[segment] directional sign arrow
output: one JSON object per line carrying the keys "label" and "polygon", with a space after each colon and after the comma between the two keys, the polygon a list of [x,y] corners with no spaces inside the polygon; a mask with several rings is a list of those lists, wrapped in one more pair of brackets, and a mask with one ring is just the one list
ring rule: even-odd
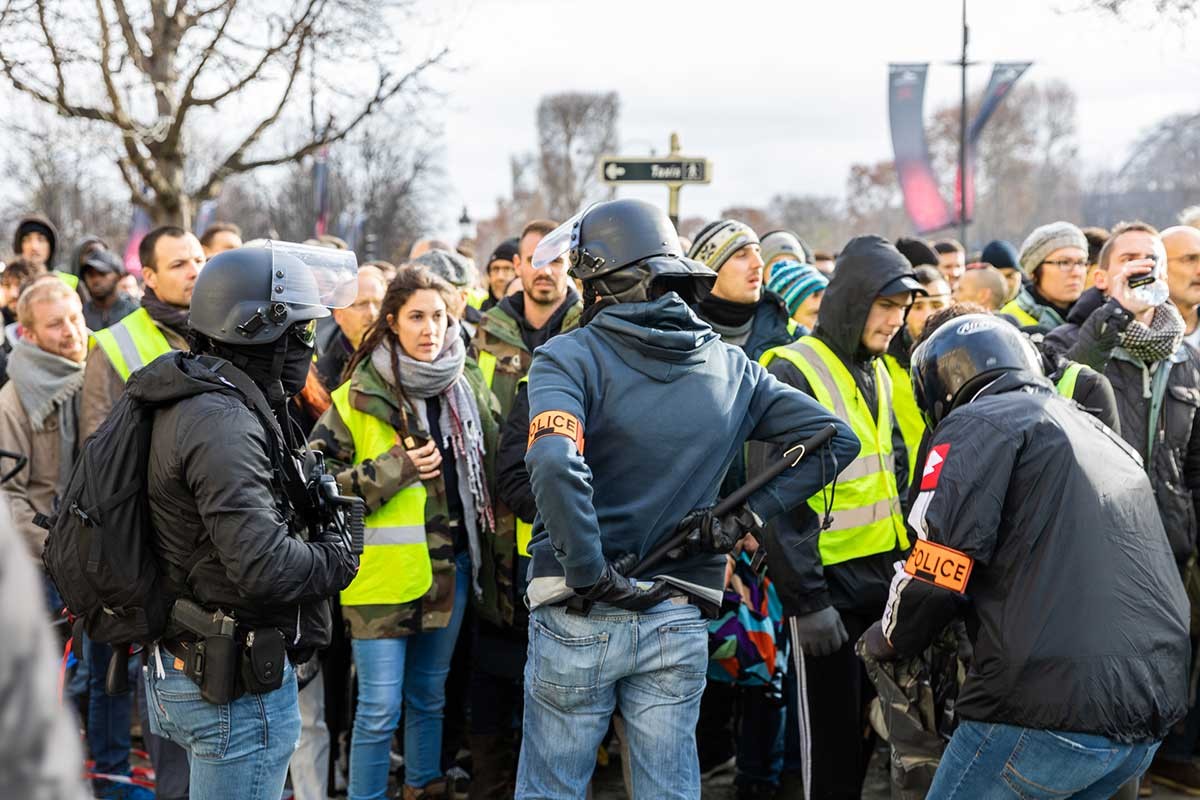
{"label": "directional sign arrow", "polygon": [[605,177],[611,181],[615,181],[625,174],[625,168],[614,162],[609,162],[605,168]]}

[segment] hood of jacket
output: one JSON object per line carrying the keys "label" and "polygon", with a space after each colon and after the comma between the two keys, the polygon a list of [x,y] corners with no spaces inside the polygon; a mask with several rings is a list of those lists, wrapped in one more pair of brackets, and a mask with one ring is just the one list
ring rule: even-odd
{"label": "hood of jacket", "polygon": [[822,301],[815,333],[844,360],[862,362],[869,361],[873,356],[861,346],[862,334],[871,306],[883,288],[902,276],[916,280],[912,265],[886,239],[873,235],[857,237],[849,242],[838,258],[837,264]]}
{"label": "hood of jacket", "polygon": [[617,304],[604,309],[586,327],[613,349],[621,360],[644,375],[660,382],[671,382],[694,371],[705,363],[707,349],[716,345],[720,338],[710,326],[697,317],[678,295],[673,292],[651,302]]}
{"label": "hood of jacket", "polygon": [[157,405],[171,404],[189,397],[217,390],[231,390],[232,386],[193,354],[179,351],[169,351],[133,373],[127,382],[125,391],[140,402]]}
{"label": "hood of jacket", "polygon": [[110,249],[105,241],[99,236],[88,234],[83,237],[72,251],[70,260],[61,265],[62,271],[76,275],[81,275],[81,268],[80,261],[84,251],[88,247],[93,244],[99,244],[106,250]]}
{"label": "hood of jacket", "polygon": [[47,269],[54,265],[57,248],[57,230],[48,218],[39,214],[31,214],[22,217],[14,230],[14,234],[12,250],[19,256],[21,252],[20,241],[31,226],[44,227],[49,233],[50,252],[46,262]]}

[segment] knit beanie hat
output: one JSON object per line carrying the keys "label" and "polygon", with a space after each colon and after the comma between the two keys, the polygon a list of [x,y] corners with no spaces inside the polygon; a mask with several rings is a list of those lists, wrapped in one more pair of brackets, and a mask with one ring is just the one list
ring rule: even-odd
{"label": "knit beanie hat", "polygon": [[689,258],[702,262],[714,271],[719,271],[721,267],[736,251],[750,244],[759,244],[759,237],[747,224],[734,220],[723,220],[708,224],[698,233],[688,254]]}
{"label": "knit beanie hat", "polygon": [[785,254],[791,257],[787,260],[804,264],[811,263],[811,251],[801,239],[790,231],[782,230],[767,232],[761,239],[761,253],[764,263],[768,264],[776,257]]}
{"label": "knit beanie hat", "polygon": [[1068,222],[1058,221],[1037,227],[1026,239],[1020,248],[1019,261],[1021,269],[1027,276],[1031,276],[1036,268],[1054,251],[1066,247],[1077,247],[1086,253],[1088,249],[1087,239],[1080,228]]}
{"label": "knit beanie hat", "polygon": [[807,297],[815,292],[824,290],[828,286],[829,280],[812,266],[791,261],[784,261],[776,264],[772,269],[767,289],[781,296],[787,305],[789,316],[793,315]]}
{"label": "knit beanie hat", "polygon": [[998,269],[1020,269],[1020,257],[1015,247],[1010,243],[1004,240],[994,240],[986,245],[982,252],[979,260]]}
{"label": "knit beanie hat", "polygon": [[472,267],[469,261],[460,254],[442,250],[430,250],[415,259],[415,263],[423,265],[436,275],[456,287],[467,286],[473,282]]}
{"label": "knit beanie hat", "polygon": [[937,254],[926,242],[920,239],[909,237],[901,237],[896,241],[895,246],[914,268],[925,265],[936,267],[939,262]]}
{"label": "knit beanie hat", "polygon": [[499,260],[514,262],[519,250],[519,240],[515,237],[510,239],[505,240],[496,246],[489,258],[486,266],[490,266],[492,262]]}

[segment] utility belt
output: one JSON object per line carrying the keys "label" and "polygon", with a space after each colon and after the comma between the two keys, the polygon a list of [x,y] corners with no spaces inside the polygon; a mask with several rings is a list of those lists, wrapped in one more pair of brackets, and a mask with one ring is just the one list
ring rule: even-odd
{"label": "utility belt", "polygon": [[277,628],[269,627],[251,629],[239,627],[235,618],[220,611],[208,612],[190,600],[181,599],[176,601],[171,613],[169,630],[181,632],[177,635],[164,638],[157,644],[176,660],[175,667],[185,673],[200,689],[202,699],[214,704],[226,704],[246,694],[261,694],[281,688],[287,656],[285,634]]}

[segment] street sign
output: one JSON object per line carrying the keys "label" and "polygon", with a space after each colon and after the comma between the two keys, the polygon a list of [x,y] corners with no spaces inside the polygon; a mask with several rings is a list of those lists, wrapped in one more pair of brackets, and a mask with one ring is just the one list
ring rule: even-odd
{"label": "street sign", "polygon": [[663,158],[606,156],[601,159],[600,166],[601,176],[606,183],[643,183],[662,184],[709,183],[711,179],[711,164],[707,159],[675,156],[668,156]]}

